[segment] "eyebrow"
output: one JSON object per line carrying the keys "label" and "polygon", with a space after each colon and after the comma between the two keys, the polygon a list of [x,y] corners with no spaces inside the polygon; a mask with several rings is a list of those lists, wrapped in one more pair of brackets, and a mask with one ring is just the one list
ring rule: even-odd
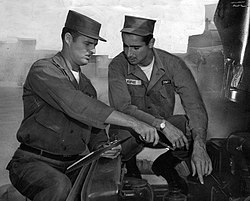
{"label": "eyebrow", "polygon": [[124,43],[123,42],[123,46],[126,47],[142,47],[144,45],[130,45],[130,46]]}
{"label": "eyebrow", "polygon": [[87,41],[89,40],[85,41],[86,43],[91,44],[97,45],[98,44],[98,40],[97,42],[91,41]]}

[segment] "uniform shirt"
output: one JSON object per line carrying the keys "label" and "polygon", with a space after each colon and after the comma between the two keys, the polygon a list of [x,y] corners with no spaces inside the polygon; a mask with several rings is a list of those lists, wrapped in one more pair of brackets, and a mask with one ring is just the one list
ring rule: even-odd
{"label": "uniform shirt", "polygon": [[80,77],[79,72],[72,70],[71,71],[72,73],[78,84],[79,84]]}
{"label": "uniform shirt", "polygon": [[106,127],[104,122],[114,109],[113,109],[96,99],[97,95],[95,89],[88,78],[80,72],[79,75],[79,85],[70,70],[65,63],[61,53],[57,53],[53,58],[39,60],[33,64],[27,76],[23,90],[24,118],[17,133],[17,138],[19,142],[56,154],[68,155],[77,154],[84,152],[88,149],[87,145],[93,132],[92,126],[100,129],[95,129],[94,135]]}
{"label": "uniform shirt", "polygon": [[160,49],[153,48],[153,51],[155,59],[153,70],[150,81],[149,82],[146,76],[138,65],[132,65],[128,63],[123,52],[116,56],[109,65],[109,101],[111,106],[120,111],[135,117],[151,125],[153,125],[155,118],[168,119],[173,113],[175,101],[175,92],[179,94],[182,102],[183,107],[189,119],[189,125],[191,129],[207,129],[208,118],[207,117],[207,113],[194,78],[187,66],[180,58]]}
{"label": "uniform shirt", "polygon": [[153,68],[154,62],[154,56],[150,64],[146,66],[142,66],[138,65],[142,70],[145,74],[147,76],[148,80],[150,80]]}

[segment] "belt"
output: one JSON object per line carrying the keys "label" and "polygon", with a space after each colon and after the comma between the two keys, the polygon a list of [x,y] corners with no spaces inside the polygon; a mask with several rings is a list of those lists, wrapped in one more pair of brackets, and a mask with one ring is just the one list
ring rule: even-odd
{"label": "belt", "polygon": [[24,151],[27,151],[41,156],[56,160],[63,161],[71,161],[79,159],[79,155],[57,155],[49,153],[43,150],[38,149],[27,145],[25,144],[20,144],[19,150],[20,149]]}

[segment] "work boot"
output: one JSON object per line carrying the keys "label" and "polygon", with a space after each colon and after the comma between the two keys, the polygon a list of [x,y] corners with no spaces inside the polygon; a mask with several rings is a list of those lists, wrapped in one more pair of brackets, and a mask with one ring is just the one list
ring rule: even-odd
{"label": "work boot", "polygon": [[136,163],[136,156],[133,156],[132,158],[125,162],[126,166],[127,172],[125,175],[125,177],[132,177],[140,179],[142,179],[140,171]]}
{"label": "work boot", "polygon": [[187,195],[188,193],[188,187],[186,181],[181,177],[179,175],[175,168],[175,167],[180,161],[178,158],[174,157],[170,151],[167,152],[161,155],[154,161],[152,166],[152,170],[157,176],[161,176],[166,179],[166,180],[168,184],[169,188],[176,187],[174,188],[179,188],[183,194]]}

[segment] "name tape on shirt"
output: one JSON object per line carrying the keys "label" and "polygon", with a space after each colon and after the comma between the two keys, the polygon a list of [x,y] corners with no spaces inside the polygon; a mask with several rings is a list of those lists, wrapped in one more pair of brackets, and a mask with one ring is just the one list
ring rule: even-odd
{"label": "name tape on shirt", "polygon": [[142,85],[142,84],[141,80],[127,79],[126,78],[126,83],[130,85]]}
{"label": "name tape on shirt", "polygon": [[162,80],[162,85],[167,84],[171,84],[171,80]]}

